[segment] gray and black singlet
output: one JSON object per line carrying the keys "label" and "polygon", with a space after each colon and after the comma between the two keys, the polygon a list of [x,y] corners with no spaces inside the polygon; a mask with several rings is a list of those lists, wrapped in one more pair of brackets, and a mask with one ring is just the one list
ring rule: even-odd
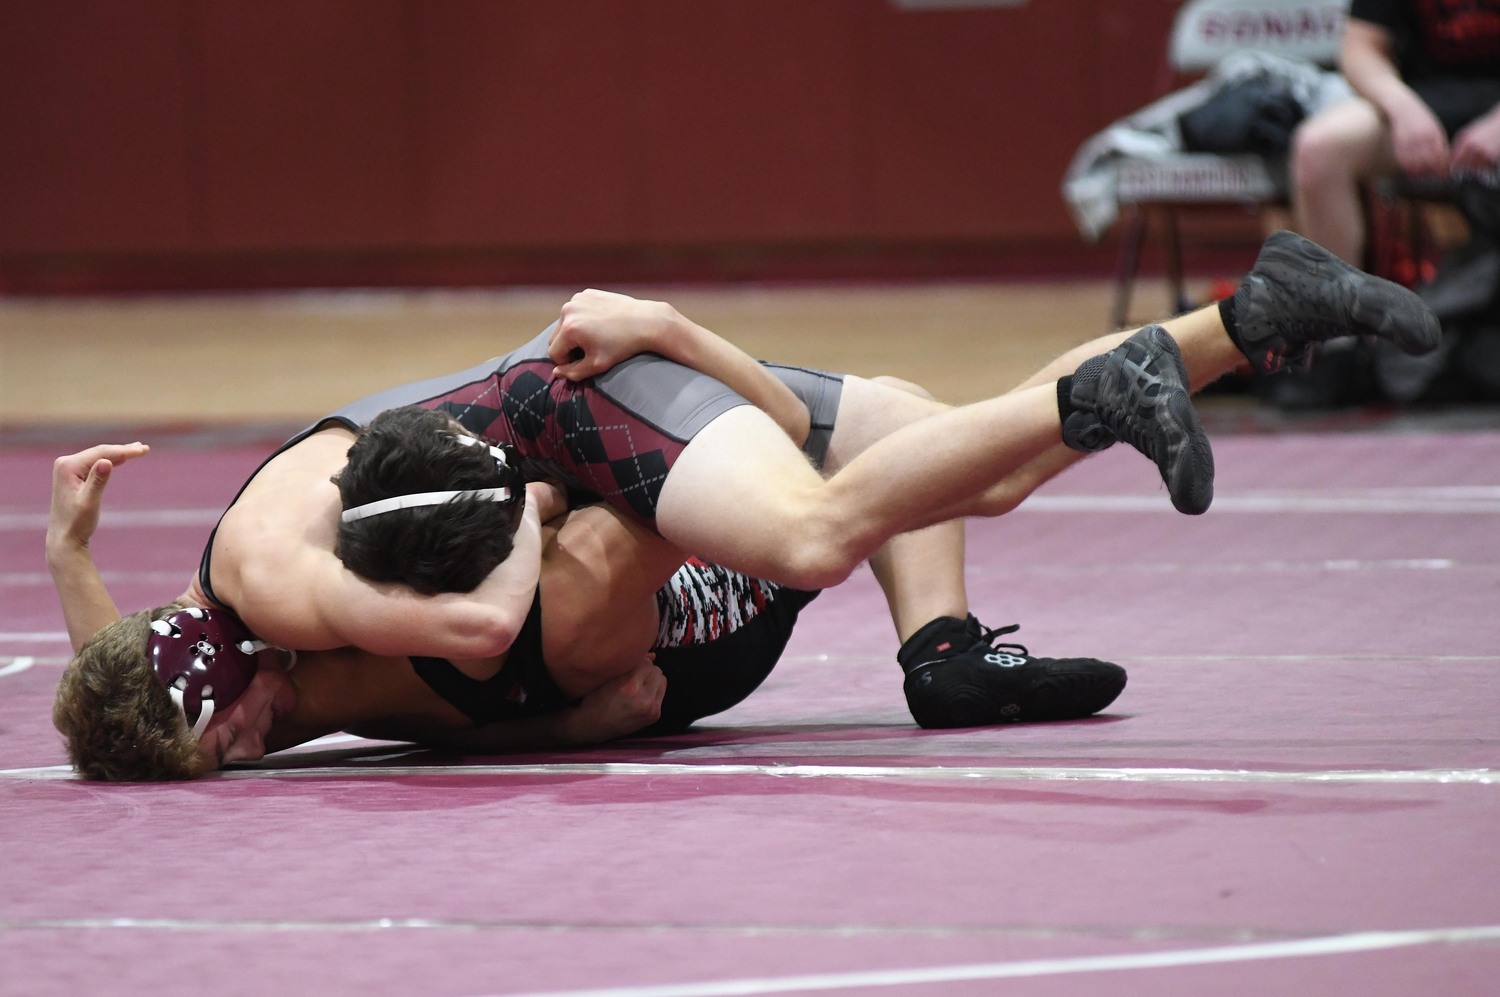
{"label": "gray and black singlet", "polygon": [[[516,445],[528,477],[558,477],[653,526],[661,488],[669,470],[692,437],[724,411],[750,402],[720,382],[655,354],[632,356],[602,375],[576,383],[555,377],[547,349],[552,326],[524,346],[473,368],[379,392],[342,407],[290,438],[259,467],[319,430],[338,425],[357,431],[381,412],[405,404],[446,411],[467,429],[493,444]],[[680,729],[696,719],[731,707],[758,686],[779,658],[800,610],[818,594],[789,589],[707,565],[694,576],[687,564],[657,598],[664,623],[656,660],[669,679],[662,719],[650,732]],[[414,670],[438,693],[479,724],[546,713],[569,704],[548,673],[542,653],[539,595],[499,674],[484,682],[470,679],[442,658],[412,658]],[[821,468],[835,425],[843,383],[842,374],[768,363],[765,367],[797,395],[809,411],[811,430],[802,450]],[[758,591],[755,612],[713,617],[714,599]],[[199,581],[206,596],[222,606],[210,582],[214,527],[200,562]],[[686,623],[696,611],[700,620],[720,619],[720,624]],[[687,629],[670,634],[669,619]]]}
{"label": "gray and black singlet", "polygon": [[[408,405],[445,411],[471,432],[493,444],[510,443],[517,448],[528,477],[559,477],[650,525],[665,478],[687,443],[716,417],[748,401],[718,381],[654,354],[641,354],[622,361],[604,374],[577,383],[551,377],[555,363],[546,355],[552,326],[512,353],[466,370],[373,394],[337,411],[327,418],[357,429],[387,409]],[[842,375],[767,363],[767,369],[790,388],[808,408],[812,427],[803,451],[820,467],[829,445],[842,391]]]}
{"label": "gray and black singlet", "polygon": [[[261,466],[317,431],[339,425],[357,431],[383,411],[408,404],[444,411],[490,444],[509,443],[517,447],[528,478],[561,478],[584,494],[597,497],[653,527],[656,507],[667,473],[693,436],[726,410],[751,403],[719,381],[652,353],[630,357],[603,374],[577,383],[551,376],[555,363],[546,355],[551,327],[513,352],[463,371],[388,389],[346,405],[299,432],[274,452]],[[818,468],[823,465],[836,420],[843,384],[843,375],[765,362],[764,366],[798,396],[809,411],[811,430],[802,450]],[[205,594],[215,601],[210,572],[213,533],[200,560],[199,580]]]}

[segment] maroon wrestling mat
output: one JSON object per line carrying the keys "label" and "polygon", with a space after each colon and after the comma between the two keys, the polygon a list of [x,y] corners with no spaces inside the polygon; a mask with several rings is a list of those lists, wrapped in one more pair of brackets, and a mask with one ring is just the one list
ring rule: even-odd
{"label": "maroon wrestling mat", "polygon": [[[1217,436],[1218,499],[1201,519],[1175,515],[1146,461],[1112,450],[1064,476],[1009,517],[970,526],[974,611],[992,627],[1016,621],[1034,653],[1107,656],[1130,669],[1130,686],[1106,715],[1084,722],[927,733],[909,723],[882,600],[866,572],[810,607],[781,666],[751,700],[686,735],[581,752],[462,758],[343,737],[191,784],[113,786],[74,781],[47,716],[67,645],[41,552],[51,460],[61,447],[0,450],[0,804],[7,857],[0,875],[0,992],[22,994],[692,995],[798,993],[1102,995],[1135,994],[1489,994],[1500,966],[1500,432],[1370,427],[1351,432]],[[122,608],[162,603],[183,590],[213,518],[268,447],[164,445],[116,476],[95,550]]]}

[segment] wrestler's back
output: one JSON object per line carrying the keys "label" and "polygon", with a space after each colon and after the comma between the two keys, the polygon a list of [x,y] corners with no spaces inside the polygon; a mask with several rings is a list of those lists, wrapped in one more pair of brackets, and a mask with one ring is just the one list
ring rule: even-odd
{"label": "wrestler's back", "polygon": [[[207,585],[201,574],[195,577],[188,594],[207,605],[220,604],[236,610],[255,633],[276,644],[274,617],[263,609],[269,595],[304,590],[313,583],[305,574],[320,560],[332,558],[341,502],[332,478],[343,466],[355,434],[339,425],[310,434],[275,454],[256,472],[221,518],[210,541]],[[271,601],[281,603],[288,596],[280,596]]]}

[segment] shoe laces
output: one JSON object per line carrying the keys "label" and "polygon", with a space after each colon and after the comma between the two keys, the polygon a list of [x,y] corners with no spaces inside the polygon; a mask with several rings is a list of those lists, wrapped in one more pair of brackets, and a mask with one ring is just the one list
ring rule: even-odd
{"label": "shoe laces", "polygon": [[1099,418],[1118,440],[1128,443],[1153,460],[1158,460],[1157,448],[1159,439],[1157,423],[1151,417],[1151,409],[1158,403],[1165,386],[1165,378],[1151,369],[1158,359],[1150,349],[1139,344],[1126,343],[1126,352],[1121,358],[1129,383],[1126,391],[1108,394],[1099,406]]}
{"label": "shoe laces", "polygon": [[1145,422],[1137,409],[1128,405],[1122,406],[1107,406],[1101,413],[1101,418],[1108,429],[1119,441],[1127,443],[1154,461],[1158,460],[1157,448],[1159,437],[1156,424]]}
{"label": "shoe laces", "polygon": [[997,628],[986,627],[971,615],[972,627],[975,631],[976,645],[985,644],[996,650],[1003,648],[1017,652],[1022,656],[1030,658],[1029,650],[1023,645],[1011,642],[995,643],[996,639],[1016,632],[1020,629],[1020,624],[1012,624]]}

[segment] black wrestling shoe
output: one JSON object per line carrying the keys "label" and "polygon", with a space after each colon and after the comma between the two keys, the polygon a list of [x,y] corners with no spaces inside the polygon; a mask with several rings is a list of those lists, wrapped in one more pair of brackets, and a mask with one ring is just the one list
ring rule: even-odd
{"label": "black wrestling shoe", "polygon": [[993,643],[996,638],[1017,631],[1018,624],[990,631],[971,615],[965,620],[945,616],[929,623],[906,641],[897,656],[906,675],[904,689],[910,710],[918,725],[928,729],[983,726],[1005,723],[1080,719],[1093,715],[1114,701],[1126,685],[1126,671],[1118,665],[1094,659],[1077,658],[1055,659],[1032,657],[1023,645]]}
{"label": "black wrestling shoe", "polygon": [[1434,350],[1441,341],[1441,325],[1426,304],[1412,290],[1354,268],[1320,246],[1288,230],[1274,232],[1263,245],[1256,263],[1232,298],[1237,344],[1258,372],[1270,373],[1305,364],[1312,346],[1337,337],[1367,335],[1392,342],[1404,352],[1416,355]]}
{"label": "black wrestling shoe", "polygon": [[[1211,446],[1192,405],[1187,374],[1178,345],[1161,325],[1143,327],[1111,352],[1084,362],[1073,375],[1069,400],[1074,410],[1063,422],[1063,441],[1075,450],[1092,451],[1100,447],[1088,436],[1102,426],[1113,438],[1129,443],[1156,463],[1177,511],[1193,515],[1204,513],[1212,502],[1214,469]],[[1090,413],[1098,420],[1091,426]]]}

